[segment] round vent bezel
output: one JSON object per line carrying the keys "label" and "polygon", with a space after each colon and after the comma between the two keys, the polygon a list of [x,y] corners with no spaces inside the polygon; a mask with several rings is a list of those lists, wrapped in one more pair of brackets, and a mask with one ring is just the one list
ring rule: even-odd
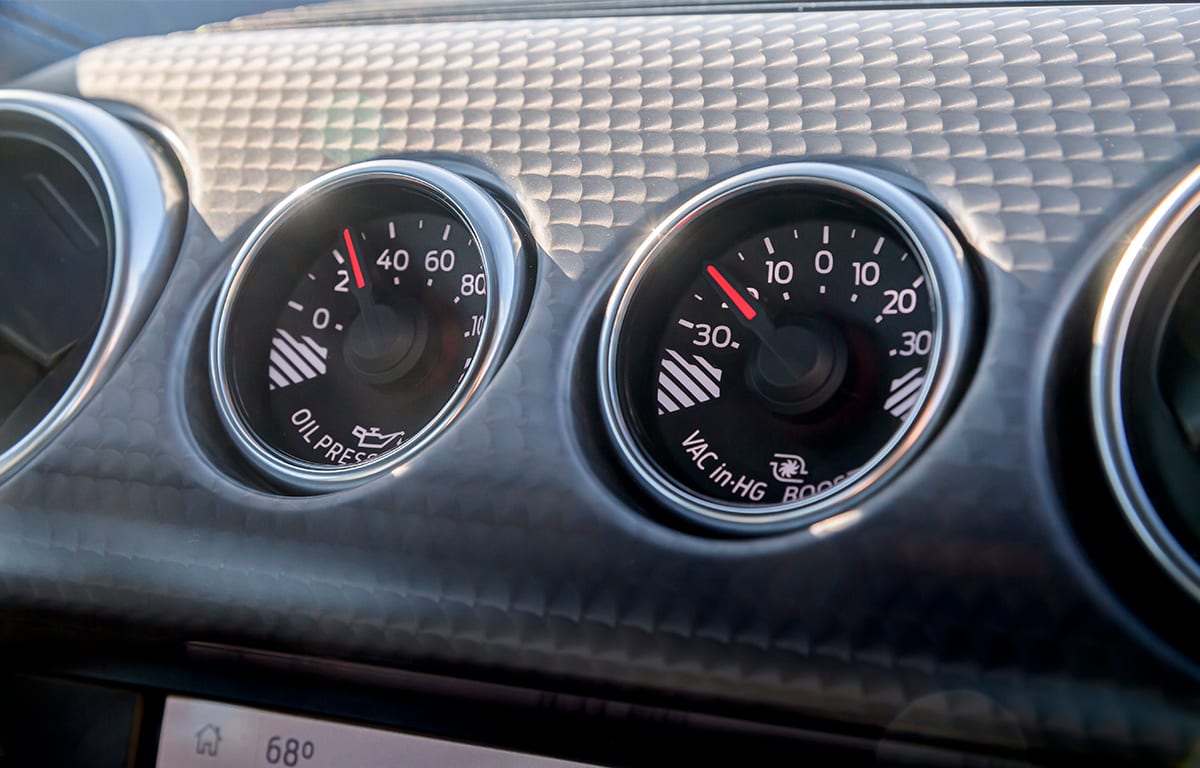
{"label": "round vent bezel", "polygon": [[0,453],[0,483],[10,479],[33,458],[72,420],[111,372],[136,335],[158,297],[172,266],[182,230],[183,191],[148,145],[132,128],[98,107],[72,97],[22,90],[0,90],[0,133],[45,144],[72,161],[88,181],[106,218],[109,260],[109,279],[99,323],[85,358],[66,388],[31,429]]}
{"label": "round vent bezel", "polygon": [[[1117,505],[1137,538],[1162,569],[1192,599],[1200,602],[1200,562],[1186,548],[1161,510],[1157,508],[1143,478],[1130,438],[1126,368],[1131,346],[1145,335],[1138,324],[1145,321],[1146,297],[1163,285],[1164,273],[1178,274],[1182,278],[1196,268],[1200,258],[1196,249],[1181,245],[1180,236],[1200,226],[1200,168],[1196,168],[1176,184],[1138,225],[1118,259],[1104,291],[1094,326],[1089,373],[1091,423],[1104,472]],[[1161,332],[1172,314],[1167,309],[1155,323],[1154,332]]]}

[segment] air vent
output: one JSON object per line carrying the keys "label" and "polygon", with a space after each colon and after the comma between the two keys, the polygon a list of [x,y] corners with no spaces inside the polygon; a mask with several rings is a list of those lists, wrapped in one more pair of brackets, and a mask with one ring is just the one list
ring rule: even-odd
{"label": "air vent", "polygon": [[170,269],[178,240],[181,197],[176,183],[150,145],[132,129],[99,108],[74,99],[30,92],[0,90],[0,459],[0,480],[10,475],[36,454],[77,411],[111,370],[145,318]]}
{"label": "air vent", "polygon": [[1200,600],[1200,211],[1200,172],[1198,168],[1177,185],[1146,219],[1119,260],[1107,287],[1095,328],[1091,368],[1091,404],[1093,424],[1107,477],[1118,503],[1136,535],[1166,573],[1194,598]]}

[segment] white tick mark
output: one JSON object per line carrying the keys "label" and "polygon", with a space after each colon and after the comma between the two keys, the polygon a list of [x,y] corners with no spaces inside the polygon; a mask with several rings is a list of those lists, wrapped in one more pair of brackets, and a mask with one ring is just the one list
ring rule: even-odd
{"label": "white tick mark", "polygon": [[873,252],[875,255],[879,254],[885,242],[885,238],[881,236],[877,241],[874,247]]}
{"label": "white tick mark", "polygon": [[906,251],[901,257],[900,259],[902,262],[906,260],[909,255]]}
{"label": "white tick mark", "polygon": [[856,303],[858,299],[858,295],[857,293],[853,293],[850,298],[851,303]]}
{"label": "white tick mark", "polygon": [[736,342],[731,342],[730,346],[732,349],[736,349],[740,348],[740,343]]}
{"label": "white tick mark", "polygon": [[457,296],[453,299],[453,303],[457,304],[458,303],[460,302],[460,297],[457,297]]}
{"label": "white tick mark", "polygon": [[919,276],[912,284],[912,288],[919,288],[923,284],[925,279],[924,276]]}
{"label": "white tick mark", "polygon": [[856,237],[856,229],[852,229],[850,237],[853,239]]}
{"label": "white tick mark", "polygon": [[771,240],[769,237],[765,237],[763,241],[767,251],[767,255],[772,255],[775,253],[775,249]]}
{"label": "white tick mark", "polygon": [[389,233],[389,239],[395,239],[396,235],[395,234],[395,226],[394,222],[389,221],[388,227]]}
{"label": "white tick mark", "polygon": [[307,273],[309,274],[307,275],[310,280],[316,280],[315,276],[311,273]]}
{"label": "white tick mark", "polygon": [[427,286],[431,286],[433,285],[433,281],[431,277],[430,279],[427,280]]}
{"label": "white tick mark", "polygon": [[344,327],[343,325],[339,323],[340,324],[335,324],[335,330],[340,331],[338,332],[343,331]]}
{"label": "white tick mark", "polygon": [[447,224],[444,229],[442,239],[443,241],[447,241],[450,235],[451,229],[451,224]]}
{"label": "white tick mark", "polygon": [[332,254],[340,265],[345,263],[345,259],[337,249],[333,249]]}
{"label": "white tick mark", "polygon": [[680,318],[678,321],[679,325],[685,328],[690,329],[694,328],[695,324],[685,319]]}
{"label": "white tick mark", "polygon": [[826,286],[822,285],[819,288],[819,293],[823,295],[824,294],[826,293]]}
{"label": "white tick mark", "polygon": [[745,255],[744,257],[743,253],[739,252],[738,255],[739,260],[744,261],[745,261]]}
{"label": "white tick mark", "polygon": [[793,237],[798,240],[798,231],[799,230],[795,229],[793,231]]}
{"label": "white tick mark", "polygon": [[418,229],[423,229],[423,219],[420,219],[418,223]]}
{"label": "white tick mark", "polygon": [[790,301],[791,297],[790,292],[784,291],[786,292],[783,292],[782,296],[785,301]]}
{"label": "white tick mark", "polygon": [[877,315],[873,321],[877,324],[881,323],[883,319],[882,315]]}
{"label": "white tick mark", "polygon": [[296,311],[303,311],[304,307],[300,304],[294,301],[289,301],[288,306],[292,309]]}
{"label": "white tick mark", "polygon": [[893,350],[889,350],[889,356],[892,357],[896,356],[897,353],[895,349],[891,349]]}
{"label": "white tick mark", "polygon": [[394,277],[393,280],[394,285],[399,285],[400,281],[399,277]]}
{"label": "white tick mark", "polygon": [[694,294],[694,298],[698,301],[702,301],[703,300],[701,296],[698,294]]}
{"label": "white tick mark", "polygon": [[823,228],[822,240],[823,244],[828,244],[830,235],[830,229],[828,225],[824,225]]}

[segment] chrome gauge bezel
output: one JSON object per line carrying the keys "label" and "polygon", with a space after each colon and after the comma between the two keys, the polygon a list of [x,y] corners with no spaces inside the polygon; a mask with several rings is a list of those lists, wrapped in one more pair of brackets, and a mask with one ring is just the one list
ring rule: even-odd
{"label": "chrome gauge bezel", "polygon": [[[219,294],[211,327],[209,350],[210,382],[220,419],[240,452],[255,469],[289,489],[307,493],[323,493],[349,488],[396,469],[423,449],[451,424],[494,373],[516,330],[518,309],[522,301],[522,241],[513,221],[495,199],[478,185],[456,173],[425,162],[391,159],[361,162],[326,173],[293,192],[271,209],[249,236],[234,259]],[[370,182],[395,183],[443,206],[467,226],[479,247],[487,286],[486,310],[479,349],[461,382],[437,414],[402,445],[365,462],[341,466],[328,466],[303,461],[278,450],[254,431],[239,405],[230,370],[231,350],[228,341],[233,310],[246,286],[246,279],[256,258],[297,213],[351,187]]]}
{"label": "chrome gauge bezel", "polygon": [[[639,484],[670,509],[700,523],[736,531],[765,531],[814,523],[853,508],[869,492],[902,469],[929,439],[948,411],[968,351],[969,333],[974,321],[974,302],[970,273],[963,250],[944,223],[913,194],[875,174],[852,167],[816,162],[789,162],[751,170],[722,181],[686,201],[657,226],[635,252],[617,280],[606,309],[600,336],[598,368],[601,407],[604,424],[623,461]],[[935,373],[926,380],[919,401],[889,442],[864,465],[857,478],[796,503],[766,505],[726,503],[694,492],[667,474],[640,444],[621,401],[620,363],[625,320],[644,278],[693,222],[710,215],[720,215],[721,208],[732,200],[771,188],[825,190],[869,207],[908,239],[929,280],[937,335],[929,360]]]}
{"label": "chrome gauge bezel", "polygon": [[1121,512],[1140,542],[1172,580],[1194,599],[1200,601],[1200,565],[1180,543],[1154,505],[1140,477],[1127,435],[1124,402],[1125,396],[1122,373],[1131,330],[1143,293],[1165,258],[1169,258],[1177,236],[1194,218],[1200,210],[1200,167],[1181,179],[1147,215],[1124,248],[1108,281],[1095,322],[1089,371],[1089,386],[1091,422],[1103,469]]}

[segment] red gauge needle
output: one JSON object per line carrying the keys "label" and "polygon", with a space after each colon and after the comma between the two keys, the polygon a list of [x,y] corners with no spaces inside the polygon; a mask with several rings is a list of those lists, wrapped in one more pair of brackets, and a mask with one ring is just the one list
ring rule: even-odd
{"label": "red gauge needle", "polygon": [[357,288],[362,289],[365,287],[365,282],[351,234],[349,228],[345,228],[343,233],[345,242],[350,260]]}
{"label": "red gauge needle", "polygon": [[743,296],[738,292],[724,275],[715,266],[710,264],[707,268],[707,273],[735,306],[748,322],[756,318],[757,312]]}

